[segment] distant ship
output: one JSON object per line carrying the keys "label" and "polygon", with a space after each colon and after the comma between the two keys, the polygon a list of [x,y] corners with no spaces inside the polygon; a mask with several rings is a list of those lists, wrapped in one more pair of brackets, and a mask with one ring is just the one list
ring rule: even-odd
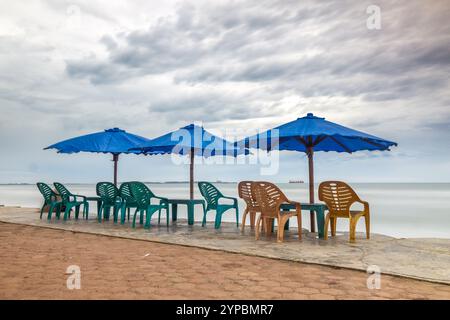
{"label": "distant ship", "polygon": [[289,180],[289,183],[297,183],[301,184],[305,182],[302,180]]}

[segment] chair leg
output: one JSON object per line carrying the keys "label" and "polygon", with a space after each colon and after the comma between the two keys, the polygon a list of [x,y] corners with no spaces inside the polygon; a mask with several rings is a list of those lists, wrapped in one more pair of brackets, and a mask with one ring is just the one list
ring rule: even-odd
{"label": "chair leg", "polygon": [[274,219],[272,218],[265,218],[265,232],[266,236],[271,236],[273,232],[274,226]]}
{"label": "chair leg", "polygon": [[334,238],[336,236],[336,232],[337,218],[335,217],[333,218],[331,218],[331,233]]}
{"label": "chair leg", "polygon": [[118,204],[116,210],[117,210],[116,215],[116,223],[118,222],[119,216],[119,211],[120,213],[120,219],[122,219],[122,204]]}
{"label": "chair leg", "polygon": [[366,234],[366,238],[369,239],[370,239],[370,216],[371,215],[367,214],[363,217],[365,218]]}
{"label": "chair leg", "polygon": [[99,207],[97,213],[97,219],[100,224],[102,221],[102,212],[104,209],[104,207],[103,202],[102,202]]}
{"label": "chair leg", "polygon": [[125,223],[126,215],[126,209],[125,204],[124,202],[121,206],[121,224],[124,224]]}
{"label": "chair leg", "polygon": [[[281,242],[284,240],[282,240],[284,236],[283,230],[284,232],[284,225],[282,229],[280,226],[281,222],[281,219],[273,219],[273,226],[275,225],[275,221],[277,221],[277,229],[276,233],[277,237],[277,242]],[[275,231],[272,227],[272,234]]]}
{"label": "chair leg", "polygon": [[97,200],[97,218],[98,218],[101,212],[103,202],[101,200]]}
{"label": "chair leg", "polygon": [[352,216],[349,220],[350,224],[350,232],[349,241],[351,242],[355,242],[356,238],[356,227],[358,219],[359,218],[353,218]]}
{"label": "chair leg", "polygon": [[150,223],[152,214],[148,208],[146,211],[145,209],[145,222],[144,227],[145,229],[149,229],[150,227]]}
{"label": "chair leg", "polygon": [[49,212],[48,210],[47,220],[51,220],[51,217],[54,205],[52,204],[50,205],[49,206]]}
{"label": "chair leg", "polygon": [[170,216],[169,211],[169,206],[167,205],[166,209],[165,207],[166,213],[166,226],[169,227],[169,214]]}
{"label": "chair leg", "polygon": [[64,216],[64,220],[65,222],[70,215],[70,213],[72,206],[67,204],[66,204],[66,208]]}
{"label": "chair leg", "polygon": [[84,211],[83,212],[83,217],[87,220],[88,220],[89,210],[89,202],[85,201],[83,207]]}
{"label": "chair leg", "polygon": [[118,221],[119,210],[121,206],[122,205],[116,205],[118,204],[114,205],[114,223],[117,223]]}
{"label": "chair leg", "polygon": [[149,229],[151,225],[151,219],[153,215],[154,214],[158,211],[162,210],[161,209],[155,210],[150,209],[152,208],[147,208],[147,210],[145,210],[146,216],[146,220],[144,228]]}
{"label": "chair leg", "polygon": [[143,211],[142,210],[138,211],[140,212],[140,223],[141,225],[144,224],[144,218]]}
{"label": "chair leg", "polygon": [[256,223],[255,236],[255,240],[258,240],[260,236],[260,228],[262,219],[261,215],[259,215]]}
{"label": "chair leg", "polygon": [[75,219],[78,220],[80,210],[80,206],[82,205],[78,205],[76,206],[75,207]]}
{"label": "chair leg", "polygon": [[56,211],[56,217],[59,221],[61,212],[62,206],[62,205],[60,202],[57,206]]}
{"label": "chair leg", "polygon": [[284,236],[284,227],[289,218],[288,216],[284,216],[279,219],[277,219],[278,223],[277,238],[277,242],[283,242]]}
{"label": "chair leg", "polygon": [[255,211],[251,211],[250,214],[250,223],[251,229],[254,229],[255,227],[255,223],[256,213]]}
{"label": "chair leg", "polygon": [[104,219],[108,221],[109,221],[111,212],[111,206],[107,205],[109,206],[105,206],[104,209]]}
{"label": "chair leg", "polygon": [[202,226],[203,228],[206,224],[207,211],[204,211],[204,213],[202,221]]}
{"label": "chair leg", "polygon": [[[205,221],[205,225],[206,223],[206,216],[208,211],[206,206],[205,203],[202,203],[202,207],[204,215]],[[172,206],[172,210],[175,208],[176,210],[177,206],[173,207],[175,206]],[[174,213],[172,212],[172,221],[173,219]],[[176,218],[176,211],[175,213],[175,220]]]}
{"label": "chair leg", "polygon": [[263,219],[265,218],[261,219],[261,225],[260,229],[261,229],[260,231],[265,233],[266,231],[266,229],[267,219]]}
{"label": "chair leg", "polygon": [[248,213],[248,208],[247,208],[244,210],[243,217],[241,225],[241,231],[244,232],[246,220],[246,217]]}
{"label": "chair leg", "polygon": [[219,229],[221,225],[222,217],[223,212],[221,210],[217,210],[216,212],[215,223],[215,229]]}
{"label": "chair leg", "polygon": [[42,219],[42,217],[46,203],[45,205],[45,202],[40,211],[40,219]]}
{"label": "chair leg", "polygon": [[130,220],[130,214],[131,208],[128,208],[128,213],[127,211],[128,215],[128,220]]}
{"label": "chair leg", "polygon": [[263,219],[262,225],[263,223],[263,228],[262,230],[267,237],[268,234],[269,224],[268,220],[269,222],[269,219],[264,217],[265,218],[261,218]]}
{"label": "chair leg", "polygon": [[330,213],[328,213],[325,218],[324,233],[324,240],[328,240],[328,230],[330,222]]}
{"label": "chair leg", "polygon": [[132,228],[135,228],[136,226],[136,219],[138,212],[138,210],[136,210],[134,214],[132,225]]}
{"label": "chair leg", "polygon": [[236,227],[239,228],[239,211],[238,206],[235,207],[236,213]]}
{"label": "chair leg", "polygon": [[297,217],[298,231],[298,235],[300,241],[302,238],[302,220],[300,212],[298,215],[297,213]]}
{"label": "chair leg", "polygon": [[[261,233],[265,233],[266,227],[266,219],[262,218],[262,221],[260,227],[260,231]],[[255,231],[256,229],[256,223],[255,225]]]}
{"label": "chair leg", "polygon": [[263,223],[263,231],[266,236],[268,235],[269,223],[268,224],[269,219],[264,217],[265,218],[261,218],[263,219],[262,225]]}

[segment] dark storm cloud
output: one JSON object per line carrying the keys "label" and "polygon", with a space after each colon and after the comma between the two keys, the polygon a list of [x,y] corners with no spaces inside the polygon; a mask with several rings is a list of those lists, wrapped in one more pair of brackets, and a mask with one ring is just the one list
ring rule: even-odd
{"label": "dark storm cloud", "polygon": [[[163,114],[166,119],[171,122],[175,122],[181,120],[190,119],[186,121],[219,122],[224,119],[231,120],[247,119],[255,116],[254,111],[258,104],[251,99],[246,99],[241,95],[231,93],[227,95],[216,93],[195,93],[197,94],[183,95],[154,101],[149,107],[149,111]],[[260,107],[259,116],[270,115],[267,111]]]}
{"label": "dark storm cloud", "polygon": [[[119,72],[116,72],[117,68],[113,68],[108,64],[103,62],[95,61],[88,58],[78,61],[68,61],[66,69],[68,75],[74,78],[89,78],[92,83],[96,84],[105,82],[107,78],[109,83],[119,78]],[[95,57],[92,58],[95,59]]]}
{"label": "dark storm cloud", "polygon": [[441,14],[422,17],[416,25],[409,19],[427,6],[420,1],[380,2],[384,27],[380,30],[368,30],[365,25],[367,17],[365,10],[370,3],[346,1],[303,2],[291,1],[239,1],[224,4],[195,6],[195,3],[181,5],[174,16],[163,18],[145,30],[137,30],[124,35],[116,35],[123,44],[119,45],[112,37],[102,38],[109,51],[109,58],[105,60],[93,59],[67,62],[67,73],[74,77],[87,78],[96,84],[125,81],[131,77],[171,73],[176,82],[194,85],[200,83],[209,84],[231,82],[269,83],[278,88],[289,88],[304,96],[326,96],[330,95],[359,96],[370,101],[383,101],[413,96],[427,90],[439,90],[448,85],[448,73],[450,69],[450,26],[441,22],[449,8],[442,2],[435,2],[436,6],[442,5]]}

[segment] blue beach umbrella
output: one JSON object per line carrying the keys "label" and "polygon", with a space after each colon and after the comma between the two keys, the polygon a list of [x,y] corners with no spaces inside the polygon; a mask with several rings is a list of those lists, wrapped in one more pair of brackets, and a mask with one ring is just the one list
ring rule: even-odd
{"label": "blue beach umbrella", "polygon": [[[269,151],[273,149],[304,152],[308,155],[309,171],[309,183],[310,203],[314,203],[314,169],[313,160],[314,152],[321,151],[330,151],[351,153],[364,150],[372,151],[376,150],[385,151],[390,151],[390,146],[397,146],[397,143],[380,138],[360,131],[354,130],[332,122],[327,121],[323,118],[315,116],[310,112],[306,116],[259,134],[243,139],[246,147],[263,149]],[[311,214],[311,230],[314,231],[314,216]]]}
{"label": "blue beach umbrella", "polygon": [[56,149],[58,153],[65,153],[69,154],[81,152],[104,153],[110,153],[113,155],[114,169],[114,184],[117,185],[117,166],[120,153],[131,153],[138,154],[143,153],[138,150],[132,151],[129,149],[150,141],[149,139],[129,133],[124,130],[117,128],[113,128],[99,132],[85,135],[65,140],[44,148],[44,150],[49,149]]}
{"label": "blue beach umbrella", "polygon": [[137,148],[131,150],[139,150],[147,154],[167,154],[190,155],[190,199],[193,199],[194,167],[194,156],[208,157],[213,156],[236,156],[240,154],[249,154],[247,151],[236,146],[232,143],[210,133],[203,128],[194,124],[191,124],[187,126],[153,139],[149,142],[143,143]]}

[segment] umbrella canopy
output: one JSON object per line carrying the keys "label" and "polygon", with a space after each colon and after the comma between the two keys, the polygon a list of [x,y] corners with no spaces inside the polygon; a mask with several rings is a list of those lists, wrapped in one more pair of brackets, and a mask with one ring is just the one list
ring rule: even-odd
{"label": "umbrella canopy", "polygon": [[117,185],[117,163],[119,158],[119,154],[124,153],[131,153],[138,154],[143,152],[139,150],[131,150],[129,149],[144,143],[150,142],[150,140],[146,138],[126,132],[127,131],[117,128],[110,129],[107,129],[101,132],[94,133],[81,136],[62,141],[47,147],[43,149],[56,149],[58,153],[66,153],[68,154],[82,152],[105,153],[110,153],[113,155],[114,167],[114,184]]}
{"label": "umbrella canopy", "polygon": [[[268,150],[274,149],[283,150],[298,151],[307,153],[309,162],[309,183],[310,203],[314,203],[314,180],[313,157],[315,151],[331,151],[352,153],[356,151],[367,150],[371,151],[378,150],[385,150],[389,151],[391,146],[397,146],[397,143],[380,138],[360,131],[354,130],[332,122],[327,121],[323,118],[314,116],[311,112],[306,116],[259,134],[244,139],[246,147],[253,147]],[[314,217],[312,214],[311,219],[311,230],[314,231]]]}
{"label": "umbrella canopy", "polygon": [[194,156],[201,156],[205,157],[216,156],[236,156],[240,154],[248,154],[248,152],[221,138],[210,133],[203,128],[194,124],[192,124],[161,136],[141,145],[131,150],[139,150],[147,154],[169,154],[190,155],[190,199],[193,199],[194,167]]}

